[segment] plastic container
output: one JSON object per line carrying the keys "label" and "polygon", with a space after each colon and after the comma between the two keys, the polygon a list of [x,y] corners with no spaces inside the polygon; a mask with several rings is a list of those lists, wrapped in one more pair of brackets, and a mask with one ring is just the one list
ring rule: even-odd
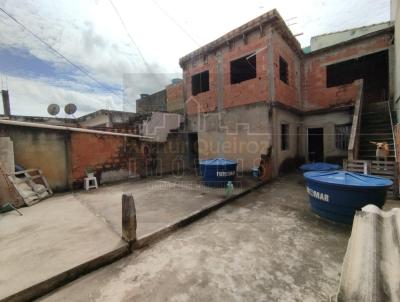
{"label": "plastic container", "polygon": [[334,221],[347,224],[352,224],[353,218],[356,211],[369,204],[373,204],[381,208],[385,202],[387,189],[393,185],[392,181],[384,178],[342,171],[331,171],[329,172],[308,172],[304,174],[306,181],[311,209],[320,216],[328,219]]}
{"label": "plastic container", "polygon": [[326,163],[320,162],[315,163],[303,164],[300,168],[303,172],[316,171],[332,171],[341,169],[341,166],[339,165]]}
{"label": "plastic container", "polygon": [[255,167],[252,169],[252,175],[254,178],[258,178],[259,176],[259,168]]}
{"label": "plastic container", "polygon": [[223,158],[216,158],[218,159],[202,160],[200,162],[200,171],[204,184],[208,186],[219,187],[225,187],[228,181],[232,181],[235,179],[237,166],[237,162],[232,160],[228,160]]}

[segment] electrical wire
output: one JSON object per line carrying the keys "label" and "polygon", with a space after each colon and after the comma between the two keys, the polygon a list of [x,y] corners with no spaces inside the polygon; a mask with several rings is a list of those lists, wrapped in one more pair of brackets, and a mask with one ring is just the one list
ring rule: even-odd
{"label": "electrical wire", "polygon": [[83,68],[73,62],[53,47],[47,42],[45,41],[21,22],[9,13],[3,8],[0,7],[0,11],[4,13],[7,16],[13,21],[19,25],[25,30],[28,32],[39,41],[53,52],[63,59],[82,73],[84,74],[94,82],[98,84],[99,86],[100,87],[106,90],[117,97],[122,100],[121,96],[120,96],[113,91],[109,88],[105,87],[102,83],[92,76]]}
{"label": "electrical wire", "polygon": [[115,13],[120,21],[120,22],[132,44],[136,49],[139,54],[139,55],[146,66],[147,69],[152,73],[153,73],[150,66],[144,56],[138,45],[133,38],[128,29],[119,11],[115,5],[112,0],[109,0],[109,2],[115,12]]}
{"label": "electrical wire", "polygon": [[164,8],[160,6],[158,2],[154,0],[151,1],[157,6],[159,10],[165,14],[165,16],[169,18],[185,35],[193,42],[198,46],[200,47],[201,46],[185,29],[185,28],[178,23]]}

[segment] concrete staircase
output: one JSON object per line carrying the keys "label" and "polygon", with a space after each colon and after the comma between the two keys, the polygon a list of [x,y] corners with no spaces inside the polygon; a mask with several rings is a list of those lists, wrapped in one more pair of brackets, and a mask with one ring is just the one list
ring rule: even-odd
{"label": "concrete staircase", "polygon": [[359,154],[359,159],[368,160],[376,160],[376,146],[370,143],[370,141],[381,142],[387,142],[390,147],[390,156],[387,161],[395,161],[394,145],[391,121],[388,107],[388,103],[385,101],[383,102],[369,102],[365,104],[362,112],[361,127],[360,137]]}

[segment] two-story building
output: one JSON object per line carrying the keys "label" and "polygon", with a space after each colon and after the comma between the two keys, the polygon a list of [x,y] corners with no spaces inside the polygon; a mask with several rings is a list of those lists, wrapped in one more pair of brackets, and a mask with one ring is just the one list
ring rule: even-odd
{"label": "two-story building", "polygon": [[310,52],[305,53],[277,11],[272,10],[200,48],[180,59],[180,64],[183,70],[186,124],[188,131],[198,139],[198,153],[200,159],[223,157],[237,160],[243,171],[258,167],[262,154],[270,154],[273,167],[273,175],[302,160],[311,161],[338,160],[347,156],[355,103],[362,95],[367,103],[377,103],[388,100],[393,94],[390,62],[392,58],[393,28],[389,22],[373,28],[361,28],[350,31],[321,36],[313,39]]}

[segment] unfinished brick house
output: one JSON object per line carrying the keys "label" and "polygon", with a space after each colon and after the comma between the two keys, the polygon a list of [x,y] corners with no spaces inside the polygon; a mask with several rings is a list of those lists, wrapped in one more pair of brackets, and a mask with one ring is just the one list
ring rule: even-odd
{"label": "unfinished brick house", "polygon": [[[244,171],[257,167],[263,154],[270,154],[273,175],[283,171],[290,164],[302,159],[308,161],[340,161],[345,157],[373,159],[375,147],[367,142],[383,138],[393,144],[392,126],[389,119],[388,101],[393,95],[391,61],[394,29],[390,23],[320,36],[313,39],[310,52],[305,53],[277,11],[272,10],[217,39],[180,59],[184,81],[185,110],[188,131],[198,139],[199,159],[221,156],[237,160]],[[359,135],[361,129],[369,135]]]}

